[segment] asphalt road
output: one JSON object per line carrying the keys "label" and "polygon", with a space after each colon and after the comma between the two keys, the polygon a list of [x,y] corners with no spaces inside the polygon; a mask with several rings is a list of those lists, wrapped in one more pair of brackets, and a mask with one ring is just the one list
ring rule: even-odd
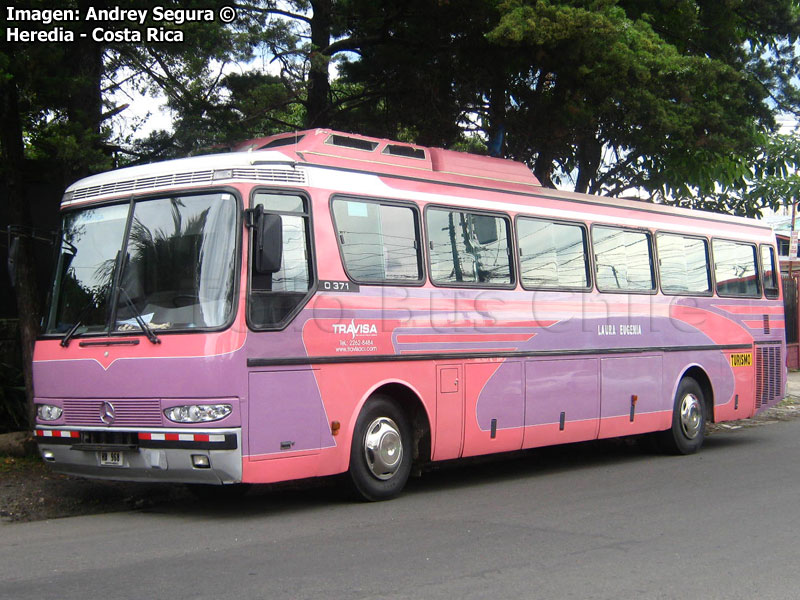
{"label": "asphalt road", "polygon": [[591,444],[553,448],[502,461],[439,469],[413,481],[405,495],[389,503],[363,504],[342,500],[331,487],[260,492],[224,505],[164,506],[155,511],[112,514],[19,524],[0,524],[0,599],[50,599],[235,598],[240,599],[359,598],[521,598],[658,598],[783,599],[800,597],[800,419],[713,435],[699,454],[688,457],[651,456],[625,444]]}

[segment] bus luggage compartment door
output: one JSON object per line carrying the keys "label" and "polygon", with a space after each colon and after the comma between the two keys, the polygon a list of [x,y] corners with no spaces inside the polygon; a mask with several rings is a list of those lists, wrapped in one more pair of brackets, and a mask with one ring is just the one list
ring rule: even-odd
{"label": "bus luggage compartment door", "polygon": [[251,372],[249,376],[248,429],[249,452],[251,460],[267,459],[291,452],[314,450],[334,445],[318,386],[312,369]]}
{"label": "bus luggage compartment door", "polygon": [[599,438],[607,438],[637,434],[667,428],[671,420],[673,397],[662,389],[662,358],[658,356],[606,358],[601,360],[601,418]]}
{"label": "bus luggage compartment door", "polygon": [[463,435],[463,388],[463,366],[459,364],[451,365],[436,365],[436,433],[433,460],[444,460],[458,458],[461,454]]}

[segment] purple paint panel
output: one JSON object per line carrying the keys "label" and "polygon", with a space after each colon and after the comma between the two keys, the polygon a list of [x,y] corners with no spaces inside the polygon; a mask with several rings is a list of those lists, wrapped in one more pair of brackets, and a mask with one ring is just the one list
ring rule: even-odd
{"label": "purple paint panel", "polygon": [[236,352],[227,355],[203,357],[175,358],[122,358],[115,361],[105,370],[96,360],[78,360],[46,361],[34,363],[37,395],[42,397],[81,398],[202,398],[244,396],[245,373],[243,352]]}
{"label": "purple paint panel", "polygon": [[567,422],[593,420],[599,419],[598,359],[570,359],[531,361],[526,363],[526,399],[525,426],[559,423],[563,411]]}
{"label": "purple paint panel", "polygon": [[735,388],[735,378],[727,357],[721,351],[708,351],[706,352],[684,352],[666,353],[663,360],[664,384],[664,398],[672,402],[681,376],[688,368],[694,365],[700,365],[711,381],[714,405],[727,404],[732,399]]}
{"label": "purple paint panel", "polygon": [[[517,361],[503,363],[485,385],[479,396],[476,409],[478,425],[482,431],[490,431],[492,419],[497,419],[497,429],[506,429],[524,426],[524,397],[522,385],[522,363]],[[472,372],[485,366],[468,364],[466,374],[469,383]]]}
{"label": "purple paint panel", "polygon": [[[330,447],[335,445],[327,423],[327,418],[313,370],[300,370],[255,372],[249,375],[249,453],[256,459],[261,455],[278,455],[282,452],[292,452]],[[268,459],[273,456],[261,456]]]}

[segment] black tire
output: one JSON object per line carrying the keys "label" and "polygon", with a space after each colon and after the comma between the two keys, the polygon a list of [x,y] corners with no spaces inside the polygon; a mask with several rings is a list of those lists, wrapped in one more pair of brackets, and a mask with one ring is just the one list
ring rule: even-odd
{"label": "black tire", "polygon": [[685,455],[697,452],[703,444],[705,427],[705,402],[702,390],[699,384],[691,377],[684,377],[678,387],[673,406],[672,424],[671,428],[657,434],[657,439],[662,450],[670,454]]}
{"label": "black tire", "polygon": [[351,450],[349,474],[353,489],[359,498],[368,501],[378,501],[390,499],[400,494],[404,487],[410,474],[412,462],[412,442],[411,431],[406,414],[392,400],[385,396],[377,395],[367,401],[358,417],[356,422]]}

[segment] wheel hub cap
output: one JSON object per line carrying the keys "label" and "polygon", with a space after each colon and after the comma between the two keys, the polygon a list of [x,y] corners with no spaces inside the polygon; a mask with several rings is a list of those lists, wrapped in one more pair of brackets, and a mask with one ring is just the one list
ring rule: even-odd
{"label": "wheel hub cap", "polygon": [[371,423],[367,430],[364,442],[364,446],[366,462],[372,474],[380,480],[388,480],[396,473],[402,461],[403,452],[402,441],[398,427],[394,421],[386,417],[380,417]]}
{"label": "wheel hub cap", "polygon": [[680,410],[681,427],[684,434],[688,439],[693,439],[698,435],[703,424],[702,413],[702,407],[698,398],[693,394],[687,394],[682,400]]}

